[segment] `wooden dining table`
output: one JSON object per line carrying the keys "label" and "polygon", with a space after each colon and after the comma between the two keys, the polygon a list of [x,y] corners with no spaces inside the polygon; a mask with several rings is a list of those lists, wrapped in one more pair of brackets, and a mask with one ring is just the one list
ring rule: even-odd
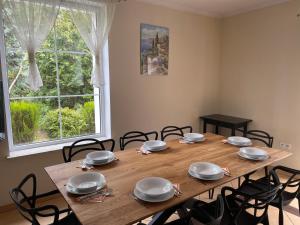
{"label": "wooden dining table", "polygon": [[[107,186],[113,190],[113,196],[106,198],[104,202],[100,203],[81,203],[75,200],[76,196],[67,193],[65,185],[70,177],[84,173],[87,173],[79,168],[82,160],[52,166],[44,168],[72,210],[83,225],[129,225],[186,201],[211,189],[227,183],[239,177],[279,161],[291,155],[291,153],[283,150],[271,148],[264,148],[270,155],[269,159],[262,161],[252,161],[241,158],[237,153],[240,148],[222,142],[225,138],[223,136],[207,133],[205,135],[206,141],[192,144],[184,144],[176,140],[167,141],[168,149],[150,154],[144,155],[136,151],[136,148],[128,149],[124,151],[116,151],[115,154],[119,160],[107,165],[96,167],[91,171],[100,173],[104,175],[107,182]],[[132,195],[133,190],[136,182],[146,177],[154,177],[166,178],[175,184],[179,184],[182,194],[180,197],[175,197],[165,202],[157,203],[149,203],[136,200]],[[231,176],[225,176],[221,179],[216,181],[204,181],[196,179],[188,175],[188,169],[191,163],[204,161],[214,163],[222,167],[228,168],[231,172]]]}

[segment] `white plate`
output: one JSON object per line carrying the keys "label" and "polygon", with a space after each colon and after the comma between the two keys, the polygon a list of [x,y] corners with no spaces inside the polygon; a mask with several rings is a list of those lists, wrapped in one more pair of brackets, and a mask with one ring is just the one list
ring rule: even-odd
{"label": "white plate", "polygon": [[262,158],[267,156],[268,154],[267,152],[262,149],[257,148],[253,147],[242,147],[244,148],[240,148],[240,152],[251,157],[252,158],[258,158],[262,157]]}
{"label": "white plate", "polygon": [[80,191],[80,192],[74,187],[68,184],[67,183],[66,188],[67,192],[75,195],[84,195],[92,193],[97,191],[103,188],[104,187],[99,186],[95,189],[97,190],[91,191]]}
{"label": "white plate", "polygon": [[136,183],[135,188],[138,192],[149,198],[162,198],[167,195],[174,189],[172,183],[166,179],[158,177],[149,177],[141,180]]}
{"label": "white plate", "polygon": [[224,173],[221,173],[217,175],[209,176],[211,177],[207,176],[202,176],[193,172],[194,171],[189,170],[188,172],[192,177],[203,180],[207,180],[212,181],[222,179],[224,177]]}
{"label": "white plate", "polygon": [[167,201],[168,200],[174,197],[175,191],[174,189],[164,196],[157,198],[149,197],[144,195],[137,190],[135,188],[133,193],[134,195],[134,196],[143,201],[148,202],[154,203]]}
{"label": "white plate", "polygon": [[115,156],[113,152],[109,151],[94,151],[92,152],[91,152],[86,155],[86,159],[89,161],[92,161],[94,163],[99,163],[101,164],[106,163],[112,159],[116,157]]}
{"label": "white plate", "polygon": [[115,160],[115,156],[114,158],[110,158],[107,162],[102,163],[98,163],[91,160],[85,159],[83,161],[84,164],[91,166],[99,166],[108,164],[114,161]]}
{"label": "white plate", "polygon": [[240,146],[248,146],[252,145],[252,144],[251,140],[245,137],[235,136],[231,136],[233,137],[228,137],[227,142],[228,140],[228,143],[233,145]]}
{"label": "white plate", "polygon": [[269,155],[268,155],[264,157],[259,157],[253,158],[255,157],[251,157],[248,155],[246,155],[240,152],[238,152],[238,155],[243,158],[256,161],[263,161],[268,159],[269,157]]}
{"label": "white plate", "polygon": [[190,165],[189,170],[196,174],[197,174],[203,177],[209,177],[218,175],[224,173],[224,171],[217,165],[212,163],[206,162],[198,162]]}
{"label": "white plate", "polygon": [[195,143],[202,142],[206,140],[205,137],[199,140],[192,139],[194,140],[190,139],[184,137],[183,140],[187,142]]}
{"label": "white plate", "polygon": [[151,152],[155,152],[162,151],[168,148],[167,146],[163,146],[159,148],[151,149],[148,148],[143,145],[142,148],[144,148],[144,150],[151,151]]}
{"label": "white plate", "polygon": [[88,172],[90,173],[86,173],[71,177],[68,181],[67,184],[67,190],[71,193],[79,194],[80,193],[84,194],[91,193],[97,190],[98,189],[100,189],[106,185],[106,181],[104,176],[102,174],[94,172]]}
{"label": "white plate", "polygon": [[188,133],[184,134],[184,139],[187,140],[196,142],[198,141],[202,141],[204,139],[204,135],[199,133]]}
{"label": "white plate", "polygon": [[158,140],[152,140],[144,142],[143,147],[144,147],[148,150],[150,151],[155,150],[160,150],[165,149],[167,145],[166,142]]}

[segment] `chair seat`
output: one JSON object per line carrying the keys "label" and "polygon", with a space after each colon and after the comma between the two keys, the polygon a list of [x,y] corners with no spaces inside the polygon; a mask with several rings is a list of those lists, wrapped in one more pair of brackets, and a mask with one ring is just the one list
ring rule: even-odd
{"label": "chair seat", "polygon": [[74,213],[72,213],[70,214],[65,217],[61,219],[56,223],[49,224],[52,225],[81,225],[81,224],[77,218]]}

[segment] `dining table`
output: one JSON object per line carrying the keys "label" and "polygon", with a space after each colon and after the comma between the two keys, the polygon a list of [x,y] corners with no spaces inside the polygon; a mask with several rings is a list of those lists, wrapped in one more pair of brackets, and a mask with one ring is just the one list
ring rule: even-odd
{"label": "dining table", "polygon": [[[91,171],[100,173],[104,175],[107,183],[107,187],[113,191],[113,195],[98,203],[82,203],[76,200],[76,196],[69,194],[66,190],[66,185],[70,177],[87,172],[80,168],[81,160],[51,166],[44,168],[59,191],[79,220],[84,225],[126,225],[133,224],[157,213],[173,207],[187,201],[192,198],[231,181],[249,173],[282,160],[290,156],[290,152],[284,150],[272,148],[262,148],[268,153],[270,157],[263,161],[253,161],[242,158],[238,155],[239,147],[224,142],[225,137],[220,135],[205,133],[205,141],[191,144],[181,142],[179,139],[167,141],[168,149],[150,154],[141,154],[136,147],[114,152],[118,160],[103,166],[94,167]],[[147,177],[162,177],[180,186],[181,195],[164,202],[156,203],[149,203],[138,200],[132,195],[136,182]],[[188,173],[189,166],[196,162],[210,162],[230,170],[230,176],[224,176],[222,179],[214,181],[205,181],[193,178]]]}

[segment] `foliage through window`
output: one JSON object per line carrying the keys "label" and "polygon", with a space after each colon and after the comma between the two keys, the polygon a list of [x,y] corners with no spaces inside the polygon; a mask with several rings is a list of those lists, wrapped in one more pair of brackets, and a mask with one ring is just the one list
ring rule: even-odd
{"label": "foliage through window", "polygon": [[54,26],[40,49],[36,55],[37,62],[43,82],[43,86],[39,90],[35,92],[30,89],[26,83],[26,77],[28,73],[28,56],[21,48],[19,43],[13,33],[11,28],[7,24],[4,19],[4,31],[7,69],[8,77],[10,110],[13,145],[16,146],[51,141],[57,141],[80,136],[101,134],[101,126],[95,121],[100,121],[101,109],[102,105],[99,90],[90,85],[92,65],[92,57],[79,32],[73,22],[70,12],[66,9],[61,9],[59,13]]}

